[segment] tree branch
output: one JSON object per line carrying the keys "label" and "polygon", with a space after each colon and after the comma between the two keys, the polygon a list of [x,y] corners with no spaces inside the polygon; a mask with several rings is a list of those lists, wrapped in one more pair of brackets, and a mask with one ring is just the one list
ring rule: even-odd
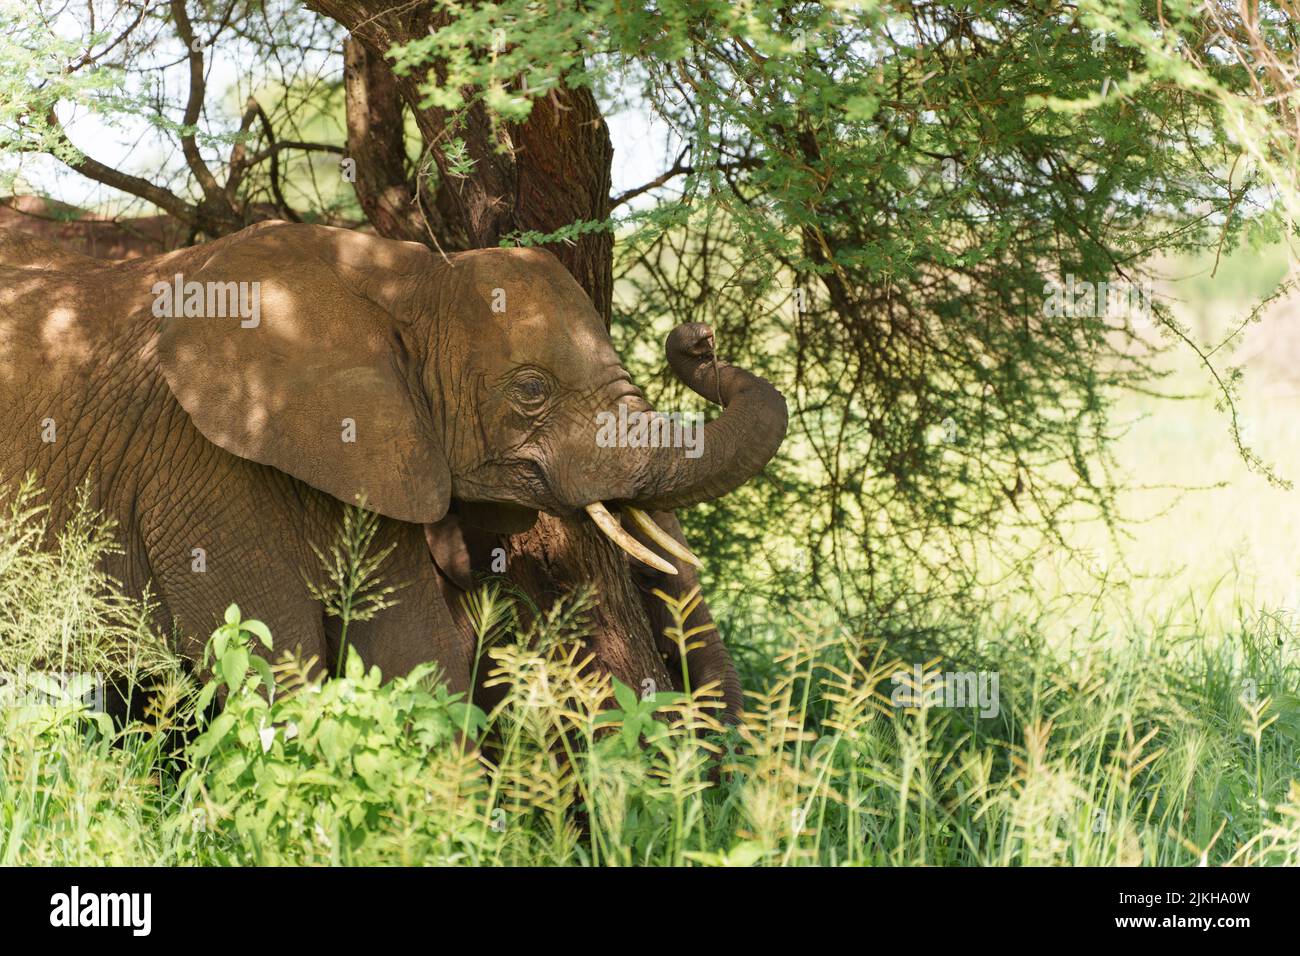
{"label": "tree branch", "polygon": [[217,202],[219,197],[224,200],[224,194],[215,177],[205,164],[198,149],[194,130],[200,118],[206,92],[206,83],[204,75],[204,59],[201,46],[196,45],[194,31],[185,6],[185,0],[172,0],[170,6],[178,35],[186,47],[189,64],[189,91],[183,122],[186,131],[181,134],[182,152],[205,197],[211,202]]}
{"label": "tree branch", "polygon": [[268,148],[272,161],[269,177],[271,190],[279,212],[287,218],[295,222],[301,222],[301,218],[289,205],[282,192],[279,174],[279,146],[270,120],[264,109],[255,100],[251,100],[262,123],[268,142]]}
{"label": "tree branch", "polygon": [[[610,208],[615,208],[651,190],[661,187],[677,176],[692,174],[700,170],[692,164],[682,162],[689,150],[689,145],[669,169],[642,185],[626,191],[611,199]],[[761,165],[760,161],[747,159],[731,163],[721,163],[708,168],[725,172],[757,168]]]}
{"label": "tree branch", "polygon": [[[116,170],[76,150],[80,156],[80,160],[64,159],[65,165],[92,180],[147,201],[189,225],[193,225],[197,218],[197,208],[164,188],[139,177]],[[47,115],[46,122],[63,143],[75,149],[52,108]]]}

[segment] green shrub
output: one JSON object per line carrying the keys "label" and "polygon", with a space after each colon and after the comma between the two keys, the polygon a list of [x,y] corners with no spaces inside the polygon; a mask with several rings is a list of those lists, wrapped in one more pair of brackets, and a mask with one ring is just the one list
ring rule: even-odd
{"label": "green shrub", "polygon": [[[55,555],[33,552],[20,513],[0,528],[0,620],[47,636],[68,627],[68,661],[120,665],[150,699],[144,717],[116,726],[72,696],[0,701],[0,863],[38,864],[581,865],[945,865],[1300,864],[1300,661],[1277,613],[1242,613],[1233,628],[1186,631],[1164,620],[1045,637],[1058,628],[1050,613],[971,622],[948,656],[922,660],[924,671],[971,670],[1000,675],[997,713],[891,702],[893,675],[918,661],[915,651],[854,634],[835,621],[799,617],[779,624],[739,727],[723,729],[709,694],[641,696],[584,667],[583,620],[590,596],[577,595],[522,632],[500,592],[486,587],[466,607],[486,653],[480,667],[504,697],[487,715],[446,690],[430,666],[388,682],[349,653],[343,677],[321,683],[302,660],[265,660],[270,634],[232,606],[207,645],[212,679],[200,689],[158,667],[166,645],[142,628],[130,632],[150,653],[93,655],[99,621],[144,621],[143,612],[88,565],[103,527],[86,520]],[[41,660],[22,639],[0,645],[0,671]]]}
{"label": "green shrub", "polygon": [[485,836],[482,821],[474,819],[474,799],[482,786],[476,762],[455,743],[458,733],[478,734],[484,723],[483,713],[431,681],[436,668],[429,664],[384,685],[378,668],[365,669],[355,651],[349,651],[344,677],[324,682],[310,679],[300,664],[289,662],[273,667],[255,652],[254,638],[270,649],[270,634],[259,621],[244,621],[233,604],[209,646],[218,676],[205,686],[197,702],[201,711],[220,689],[226,704],[184,751],[188,766],[179,783],[180,804],[193,808],[192,820],[204,833],[205,850],[215,861],[251,864],[343,864],[449,862],[475,858]]}

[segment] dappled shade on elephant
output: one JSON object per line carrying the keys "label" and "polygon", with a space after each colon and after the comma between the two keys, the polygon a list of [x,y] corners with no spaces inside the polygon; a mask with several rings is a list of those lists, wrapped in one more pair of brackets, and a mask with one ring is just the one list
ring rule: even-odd
{"label": "dappled shade on elephant", "polygon": [[[33,472],[45,491],[56,529],[67,518],[77,489],[89,481],[92,504],[117,522],[124,549],[110,571],[135,594],[152,584],[163,627],[177,627],[185,654],[197,662],[203,640],[230,602],[269,623],[277,648],[334,661],[338,632],[307,585],[324,585],[314,549],[332,541],[346,504],[360,502],[381,517],[373,548],[391,550],[383,574],[401,587],[395,605],[349,630],[348,642],[389,676],[436,659],[453,689],[467,691],[474,645],[447,605],[481,566],[468,541],[527,535],[539,510],[557,516],[599,539],[592,521],[637,561],[640,573],[693,582],[692,557],[669,510],[723,495],[760,471],[780,446],[786,427],[785,401],[769,383],[716,359],[707,327],[684,325],[668,338],[669,366],[696,392],[727,407],[690,448],[645,438],[597,440],[601,420],[662,424],[621,364],[602,321],[581,289],[550,253],[529,249],[487,249],[441,258],[424,247],[321,226],[264,222],[221,240],[151,258],[107,264],[14,234],[0,232],[0,398],[11,413],[0,427],[0,448],[9,476]],[[724,686],[730,707],[738,707],[739,687],[715,630],[689,665]],[[596,646],[597,664],[634,683],[647,663],[610,657]]]}

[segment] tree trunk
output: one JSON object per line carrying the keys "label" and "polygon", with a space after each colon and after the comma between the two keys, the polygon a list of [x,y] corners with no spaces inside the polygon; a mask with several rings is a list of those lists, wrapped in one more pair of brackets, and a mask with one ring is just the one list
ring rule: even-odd
{"label": "tree trunk", "polygon": [[[588,89],[560,89],[534,104],[528,122],[493,129],[481,105],[472,106],[456,130],[473,164],[467,176],[456,176],[438,145],[429,150],[443,183],[449,184],[454,221],[472,247],[492,246],[516,229],[551,233],[578,221],[603,221],[609,213],[613,148],[595,96]],[[531,531],[506,539],[507,575],[539,608],[548,608],[557,596],[590,582],[599,602],[591,616],[591,646],[599,665],[638,690],[648,678],[660,690],[677,684],[665,665],[641,595],[629,571],[627,559],[586,518],[562,519],[542,514]],[[387,7],[369,0],[310,0],[307,5],[342,24],[367,53],[366,69],[348,74],[353,83],[365,82],[376,93],[388,89],[383,55],[391,46],[409,41],[447,23],[447,15],[416,6]],[[549,246],[587,292],[608,326],[612,300],[612,234],[602,230]],[[414,72],[404,77],[392,76],[391,83],[412,113],[426,145],[444,143],[451,117],[441,108],[422,106],[418,87],[424,74]],[[399,217],[394,223],[386,213],[371,219],[379,233],[406,239],[407,222]],[[355,156],[369,147],[350,137],[349,146]],[[376,147],[390,155],[394,146],[382,136]]]}
{"label": "tree trunk", "polygon": [[428,239],[415,187],[407,173],[402,101],[392,74],[383,61],[355,40],[347,39],[343,49],[347,147],[347,157],[354,165],[354,188],[363,212],[379,234],[391,238],[425,243]]}
{"label": "tree trunk", "polygon": [[[589,89],[557,89],[553,95],[535,102],[527,123],[500,125],[495,133],[482,104],[471,105],[454,134],[463,140],[472,167],[468,175],[456,175],[441,147],[454,117],[439,107],[421,105],[420,85],[426,74],[418,70],[399,77],[386,68],[385,51],[448,24],[449,16],[418,5],[387,7],[372,0],[308,0],[307,6],[331,17],[353,33],[348,44],[360,44],[368,55],[365,71],[354,70],[348,79],[362,79],[380,95],[394,88],[410,109],[427,148],[443,182],[449,184],[456,221],[473,247],[493,246],[515,229],[551,233],[576,221],[603,221],[609,212],[613,147],[596,99]],[[612,234],[605,231],[577,236],[573,244],[559,242],[548,247],[576,277],[608,324],[612,297]],[[389,106],[388,126],[400,130],[400,116],[395,123]],[[387,140],[375,143],[380,150],[392,150]]]}
{"label": "tree trunk", "polygon": [[653,636],[640,591],[633,586],[626,558],[587,522],[567,521],[543,515],[530,531],[505,538],[508,577],[545,612],[556,598],[576,591],[586,584],[595,585],[597,603],[588,618],[591,626],[588,647],[598,665],[634,690],[665,690],[679,686],[681,677],[670,672]]}
{"label": "tree trunk", "polygon": [[354,188],[367,219],[381,236],[433,245],[446,252],[468,248],[469,242],[457,220],[458,214],[453,193],[444,182],[434,181],[432,190],[429,179],[408,171],[404,122],[404,102],[394,76],[382,57],[368,50],[365,45],[349,37],[344,44],[344,75],[347,136],[347,158],[353,162]]}

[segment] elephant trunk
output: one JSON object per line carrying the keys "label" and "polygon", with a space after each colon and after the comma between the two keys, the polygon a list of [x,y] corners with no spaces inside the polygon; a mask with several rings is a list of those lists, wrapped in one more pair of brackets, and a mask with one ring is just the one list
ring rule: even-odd
{"label": "elephant trunk", "polygon": [[702,444],[694,458],[681,448],[662,447],[649,449],[649,460],[634,504],[648,510],[672,510],[719,498],[760,472],[778,450],[787,430],[788,416],[785,400],[773,385],[758,376],[716,359],[712,330],[702,323],[685,323],[672,331],[665,344],[668,363],[676,376],[699,395],[726,408],[723,414],[704,427]]}

